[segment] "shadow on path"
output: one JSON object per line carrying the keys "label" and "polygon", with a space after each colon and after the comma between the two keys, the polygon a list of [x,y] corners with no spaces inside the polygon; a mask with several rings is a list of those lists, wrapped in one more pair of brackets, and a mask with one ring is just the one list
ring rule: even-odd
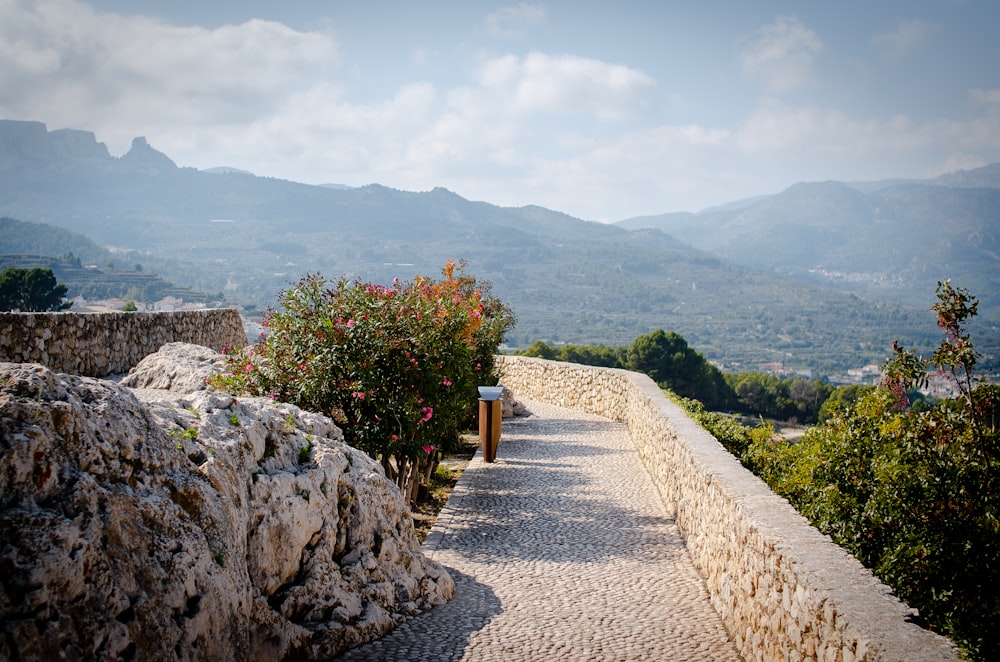
{"label": "shadow on path", "polygon": [[443,662],[461,659],[472,635],[481,630],[497,615],[502,611],[500,600],[489,586],[445,565],[456,584],[455,596],[450,602],[440,605],[404,621],[383,638],[347,651],[333,659],[339,662],[382,661],[387,660],[419,660],[423,662]]}
{"label": "shadow on path", "polygon": [[465,483],[462,497],[449,504],[453,513],[442,547],[467,559],[487,563],[541,560],[554,563],[608,563],[623,557],[638,562],[662,563],[665,559],[687,554],[672,518],[666,516],[661,504],[635,498],[636,478],[636,453],[629,439],[625,445],[602,445],[596,441],[616,435],[627,435],[622,424],[601,420],[525,419],[512,424],[501,438],[496,463],[479,466]]}

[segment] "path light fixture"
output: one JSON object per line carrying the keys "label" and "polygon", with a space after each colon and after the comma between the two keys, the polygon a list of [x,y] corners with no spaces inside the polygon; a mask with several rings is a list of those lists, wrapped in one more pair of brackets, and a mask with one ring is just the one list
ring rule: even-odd
{"label": "path light fixture", "polygon": [[497,386],[479,386],[479,433],[484,461],[491,463],[495,461],[496,451],[501,434],[502,420],[502,414],[500,398],[504,388],[501,384]]}

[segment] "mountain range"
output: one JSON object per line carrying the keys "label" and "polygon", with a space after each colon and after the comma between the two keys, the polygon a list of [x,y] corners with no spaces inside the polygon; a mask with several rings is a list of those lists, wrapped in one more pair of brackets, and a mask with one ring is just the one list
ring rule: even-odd
{"label": "mountain range", "polygon": [[520,347],[535,341],[620,345],[657,328],[677,331],[708,358],[745,370],[769,361],[826,374],[885,359],[894,338],[927,350],[938,336],[929,309],[937,279],[950,278],[982,299],[976,337],[983,352],[1000,355],[998,271],[1000,192],[1000,166],[924,181],[801,183],[775,195],[731,203],[698,213],[667,214],[602,225],[536,206],[509,208],[468,200],[441,187],[424,193],[400,191],[375,184],[357,188],[315,186],[256,176],[232,167],[203,171],[182,167],[138,137],[127,154],[114,158],[92,132],[72,130],[49,131],[41,122],[0,121],[0,215],[26,223],[16,232],[0,233],[0,254],[57,254],[44,247],[61,234],[61,246],[89,240],[114,251],[116,263],[140,263],[183,286],[222,293],[249,313],[275,304],[278,293],[308,272],[385,282],[395,277],[436,276],[447,259],[466,259],[469,273],[493,283],[494,292],[513,307],[519,322],[508,343]]}
{"label": "mountain range", "polygon": [[618,223],[626,229],[658,228],[685,242],[736,263],[830,285],[884,292],[918,305],[944,276],[984,296],[988,308],[997,305],[993,293],[1000,291],[1000,163],[975,170],[955,173],[924,181],[899,181],[862,183],[822,182],[796,184],[776,195],[698,213],[672,214],[627,219]]}

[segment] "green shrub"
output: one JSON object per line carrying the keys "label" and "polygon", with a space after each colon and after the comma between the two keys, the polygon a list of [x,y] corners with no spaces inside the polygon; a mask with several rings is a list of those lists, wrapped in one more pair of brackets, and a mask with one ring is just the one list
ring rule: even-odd
{"label": "green shrub", "polygon": [[711,434],[731,453],[747,465],[747,453],[755,439],[765,441],[774,436],[774,430],[771,425],[763,421],[761,426],[753,428],[744,425],[733,417],[723,414],[706,410],[705,406],[698,400],[682,397],[670,391],[666,391],[667,395],[680,405],[694,421]]}

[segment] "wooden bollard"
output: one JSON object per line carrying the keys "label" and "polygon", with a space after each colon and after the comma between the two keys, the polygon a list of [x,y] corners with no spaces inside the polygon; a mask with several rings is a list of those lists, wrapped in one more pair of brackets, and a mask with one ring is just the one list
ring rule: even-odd
{"label": "wooden bollard", "polygon": [[491,463],[495,461],[497,447],[501,435],[502,417],[501,401],[497,399],[490,400],[479,399],[479,433],[484,461]]}

